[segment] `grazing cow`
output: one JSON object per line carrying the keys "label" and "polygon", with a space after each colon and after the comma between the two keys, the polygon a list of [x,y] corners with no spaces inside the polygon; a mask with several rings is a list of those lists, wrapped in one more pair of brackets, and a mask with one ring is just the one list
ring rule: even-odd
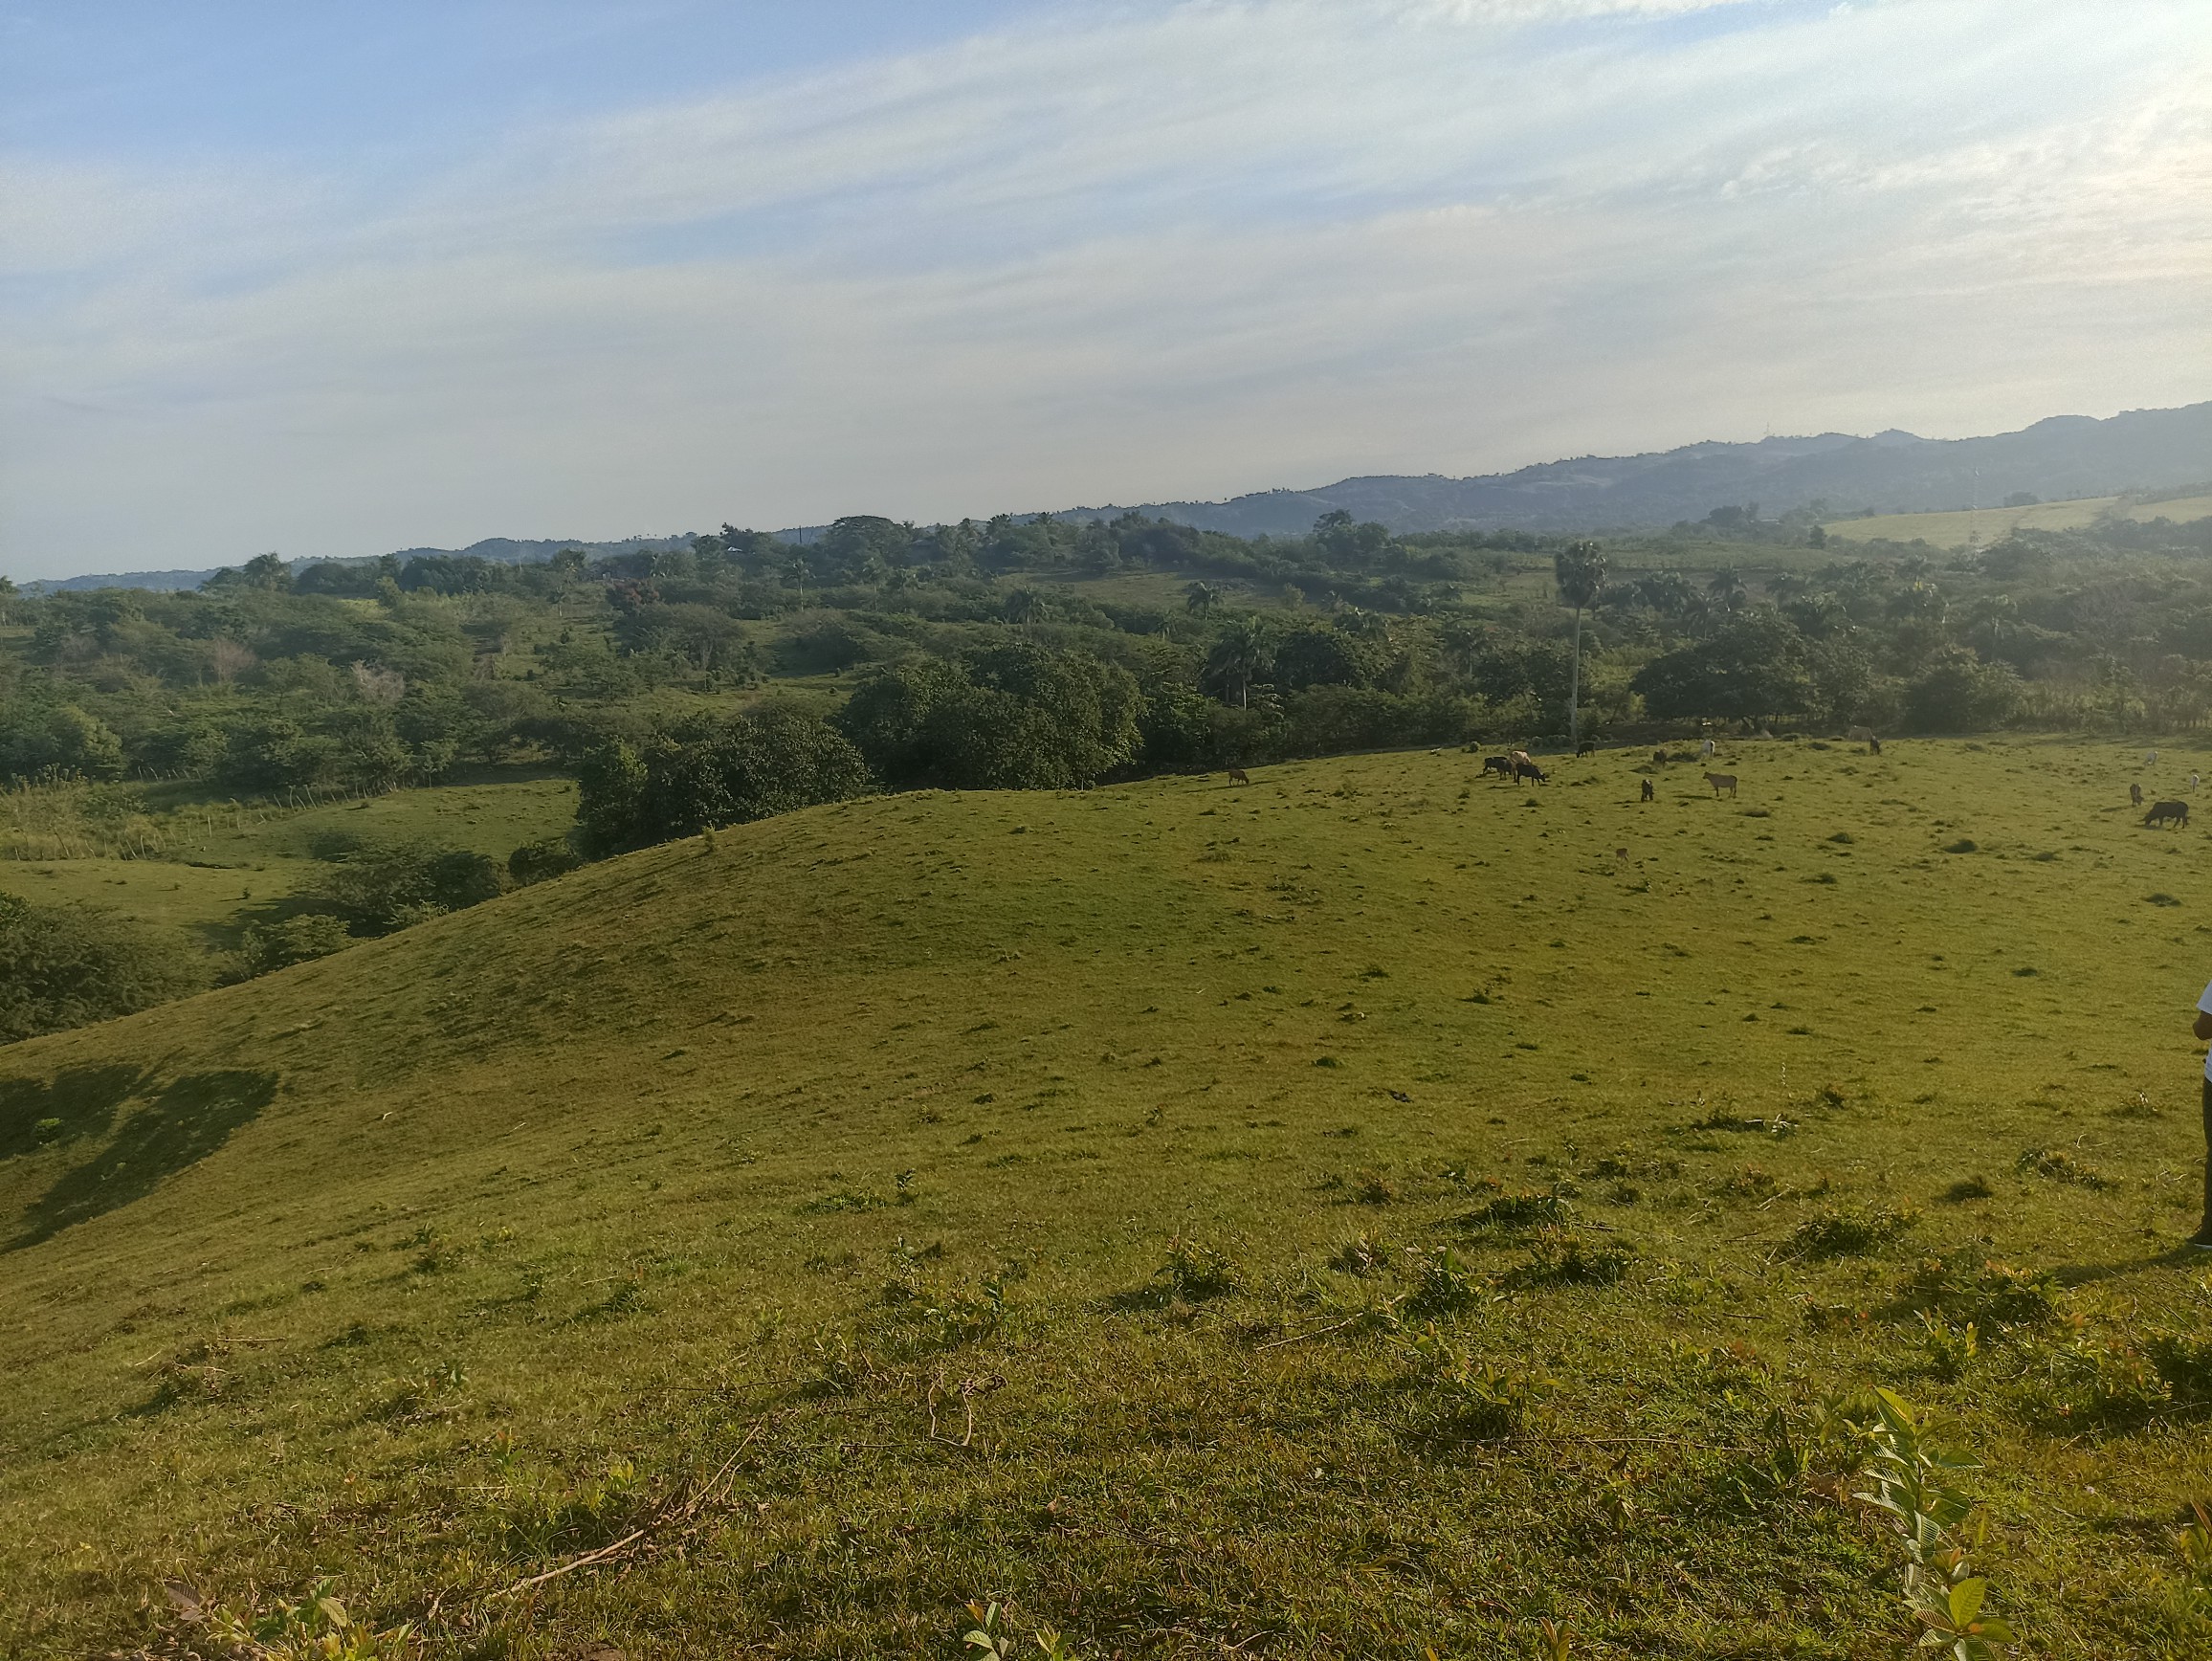
{"label": "grazing cow", "polygon": [[1524,753],[1516,752],[1514,761],[1514,776],[1516,783],[1524,779],[1531,780],[1539,784],[1548,782],[1546,773],[1530,758]]}
{"label": "grazing cow", "polygon": [[1593,740],[1584,739],[1580,742],[1576,751],[1578,757],[1588,755],[1594,752],[1597,747]]}
{"label": "grazing cow", "polygon": [[1712,786],[1716,799],[1724,788],[1732,798],[1737,794],[1737,778],[1734,775],[1716,774],[1709,771],[1703,774],[1704,780]]}
{"label": "grazing cow", "polygon": [[1655,800],[1655,790],[1653,783],[1649,779],[1646,779],[1641,782],[1641,800],[1648,802]]}
{"label": "grazing cow", "polygon": [[1654,764],[1664,765],[1669,759],[1666,751],[1662,748],[1654,750],[1652,759]]}
{"label": "grazing cow", "polygon": [[1629,851],[1625,847],[1615,849],[1616,859],[1626,862],[1629,856]]}
{"label": "grazing cow", "polygon": [[1869,727],[1863,725],[1852,725],[1847,730],[1847,736],[1849,742],[1867,742],[1874,741],[1875,735]]}
{"label": "grazing cow", "polygon": [[2144,800],[2142,789],[2139,784],[2131,784],[2131,805],[2135,808],[2141,808]]}
{"label": "grazing cow", "polygon": [[2144,823],[2148,828],[2168,824],[2178,829],[2186,828],[2189,818],[2189,809],[2185,802],[2169,800],[2156,803],[2145,816]]}
{"label": "grazing cow", "polygon": [[2200,781],[2200,775],[2192,771],[2189,777],[2189,789],[2193,793],[2199,788]]}
{"label": "grazing cow", "polygon": [[1484,774],[1495,773],[1501,776],[1511,777],[1515,772],[1515,764],[1507,756],[1490,756],[1483,759],[1482,770]]}
{"label": "grazing cow", "polygon": [[1867,742],[1869,755],[1878,756],[1882,753],[1881,741],[1877,738],[1869,738]]}
{"label": "grazing cow", "polygon": [[1249,786],[1250,782],[1249,775],[1243,768],[1233,766],[1227,769],[1227,777],[1231,784]]}
{"label": "grazing cow", "polygon": [[1701,759],[1707,761],[1714,759],[1716,747],[1714,742],[1708,737],[1701,742]]}
{"label": "grazing cow", "polygon": [[2155,748],[2145,751],[2145,766],[2154,766],[2157,759],[2157,752]]}

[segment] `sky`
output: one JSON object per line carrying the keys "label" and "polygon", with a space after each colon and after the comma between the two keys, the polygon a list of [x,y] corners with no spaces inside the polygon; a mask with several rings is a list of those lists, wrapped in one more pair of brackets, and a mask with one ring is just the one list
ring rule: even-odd
{"label": "sky", "polygon": [[1224,496],[1376,473],[1485,474],[1555,457],[1822,431],[1958,436],[2212,397],[2212,13],[2198,0],[2095,5],[2027,0],[0,0],[0,572],[24,578],[464,544],[486,536],[592,538],[811,523],[860,511],[925,521],[995,512]]}

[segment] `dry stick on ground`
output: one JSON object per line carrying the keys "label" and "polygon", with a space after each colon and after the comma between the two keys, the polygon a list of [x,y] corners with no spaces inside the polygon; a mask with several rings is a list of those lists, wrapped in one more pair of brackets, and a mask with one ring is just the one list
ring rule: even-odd
{"label": "dry stick on ground", "polygon": [[579,1569],[610,1561],[673,1523],[693,1522],[678,1538],[687,1538],[702,1525],[692,1521],[726,1483],[737,1463],[769,1422],[765,1413],[756,1421],[733,1451],[706,1483],[694,1490],[689,1500],[677,1508],[673,1497],[652,1519],[615,1542],[584,1554],[549,1571],[521,1580],[493,1594],[497,1597],[509,1597]]}

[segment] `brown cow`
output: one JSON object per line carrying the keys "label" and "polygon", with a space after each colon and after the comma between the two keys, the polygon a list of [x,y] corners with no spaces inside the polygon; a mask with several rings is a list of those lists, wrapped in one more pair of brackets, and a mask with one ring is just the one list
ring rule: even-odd
{"label": "brown cow", "polygon": [[1513,762],[1506,756],[1484,757],[1482,770],[1484,774],[1495,773],[1502,776],[1511,777],[1515,770]]}
{"label": "brown cow", "polygon": [[1737,778],[1734,775],[1725,775],[1707,772],[1702,775],[1705,781],[1711,785],[1716,798],[1724,788],[1732,798],[1737,794]]}
{"label": "brown cow", "polygon": [[1646,779],[1641,782],[1641,800],[1648,802],[1655,800],[1655,790],[1652,781]]}
{"label": "brown cow", "polygon": [[1244,769],[1232,766],[1227,769],[1227,777],[1231,784],[1249,786],[1250,782],[1249,775]]}
{"label": "brown cow", "polygon": [[1547,775],[1525,752],[1515,751],[1513,757],[1514,779],[1517,783],[1526,778],[1537,783],[1547,783]]}
{"label": "brown cow", "polygon": [[2144,799],[2140,784],[2131,784],[2131,806],[2136,808],[2142,808]]}
{"label": "brown cow", "polygon": [[2189,809],[2185,802],[2169,800],[2157,802],[2145,816],[2144,823],[2148,828],[2169,823],[2177,829],[2186,828],[2189,818]]}

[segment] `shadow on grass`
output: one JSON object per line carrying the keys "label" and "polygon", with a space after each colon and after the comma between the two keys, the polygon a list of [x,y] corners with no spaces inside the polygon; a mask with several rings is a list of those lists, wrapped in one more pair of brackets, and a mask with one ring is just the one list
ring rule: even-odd
{"label": "shadow on grass", "polygon": [[2178,1244],[2162,1251],[2108,1264],[2077,1264],[2055,1267],[2049,1272],[2061,1285],[2069,1288],[2161,1267],[2212,1268],[2212,1253],[2184,1244]]}
{"label": "shadow on grass", "polygon": [[[166,1178],[186,1168],[218,1149],[235,1129],[254,1118],[274,1097],[278,1075],[272,1072],[229,1070],[180,1076],[125,1118],[99,1153],[62,1174],[41,1198],[26,1208],[22,1231],[6,1244],[9,1251],[34,1245],[69,1226],[94,1218],[146,1196]],[[101,1099],[108,1120],[138,1089],[135,1074],[131,1086],[106,1097],[92,1096],[88,1118],[99,1113]],[[111,1069],[102,1074],[122,1074],[129,1070]],[[69,1074],[55,1079],[56,1090]]]}
{"label": "shadow on grass", "polygon": [[58,1073],[51,1082],[16,1078],[0,1085],[0,1161],[42,1147],[67,1143],[106,1132],[122,1106],[144,1088],[151,1076],[144,1070],[126,1066],[71,1068]]}

